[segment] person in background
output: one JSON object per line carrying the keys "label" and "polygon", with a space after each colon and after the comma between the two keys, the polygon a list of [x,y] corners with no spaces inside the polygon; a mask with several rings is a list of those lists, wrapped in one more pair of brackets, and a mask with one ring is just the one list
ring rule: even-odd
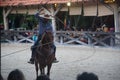
{"label": "person in background", "polygon": [[115,30],[112,26],[110,29],[110,32],[115,32]]}
{"label": "person in background", "polygon": [[32,39],[35,43],[36,42],[38,38],[37,33],[33,33]]}

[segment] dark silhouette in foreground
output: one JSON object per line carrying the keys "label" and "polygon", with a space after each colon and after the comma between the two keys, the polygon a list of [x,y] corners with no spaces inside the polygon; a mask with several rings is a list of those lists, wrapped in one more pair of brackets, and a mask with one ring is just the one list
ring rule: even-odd
{"label": "dark silhouette in foreground", "polygon": [[99,80],[97,75],[93,73],[83,72],[82,74],[78,74],[77,76],[77,80]]}
{"label": "dark silhouette in foreground", "polygon": [[50,80],[50,78],[46,75],[42,75],[38,76],[36,80]]}
{"label": "dark silhouette in foreground", "polygon": [[14,69],[16,70],[11,71],[8,76],[7,80],[25,80],[25,79],[24,75],[22,71],[18,69]]}

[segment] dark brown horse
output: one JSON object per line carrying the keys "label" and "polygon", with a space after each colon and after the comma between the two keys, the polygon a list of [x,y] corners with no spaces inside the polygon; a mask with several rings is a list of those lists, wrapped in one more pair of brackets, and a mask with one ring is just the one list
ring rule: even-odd
{"label": "dark brown horse", "polygon": [[55,55],[52,47],[53,43],[53,34],[51,32],[47,31],[46,30],[43,34],[41,41],[41,45],[38,47],[37,48],[35,52],[36,52],[35,61],[36,74],[38,77],[38,70],[40,69],[41,74],[45,74],[45,67],[47,67],[47,75],[50,76],[50,72],[53,61],[55,57]]}

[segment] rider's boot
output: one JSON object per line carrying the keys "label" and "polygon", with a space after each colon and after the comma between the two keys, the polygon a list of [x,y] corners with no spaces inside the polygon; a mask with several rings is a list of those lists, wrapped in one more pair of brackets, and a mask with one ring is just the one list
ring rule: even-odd
{"label": "rider's boot", "polygon": [[35,51],[35,47],[33,46],[31,47],[32,55],[29,61],[28,62],[28,63],[33,64],[34,64],[34,60],[35,54],[33,52]]}
{"label": "rider's boot", "polygon": [[34,58],[31,57],[29,61],[28,62],[28,63],[33,64],[34,64]]}
{"label": "rider's boot", "polygon": [[53,63],[58,63],[59,62],[56,58],[55,56]]}

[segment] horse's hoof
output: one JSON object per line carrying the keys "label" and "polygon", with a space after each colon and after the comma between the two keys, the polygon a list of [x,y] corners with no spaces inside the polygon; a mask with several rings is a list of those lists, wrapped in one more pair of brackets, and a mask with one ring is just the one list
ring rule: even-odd
{"label": "horse's hoof", "polygon": [[58,63],[59,61],[58,60],[54,60],[53,63]]}
{"label": "horse's hoof", "polygon": [[34,64],[34,62],[32,61],[27,61],[29,62],[27,63]]}

